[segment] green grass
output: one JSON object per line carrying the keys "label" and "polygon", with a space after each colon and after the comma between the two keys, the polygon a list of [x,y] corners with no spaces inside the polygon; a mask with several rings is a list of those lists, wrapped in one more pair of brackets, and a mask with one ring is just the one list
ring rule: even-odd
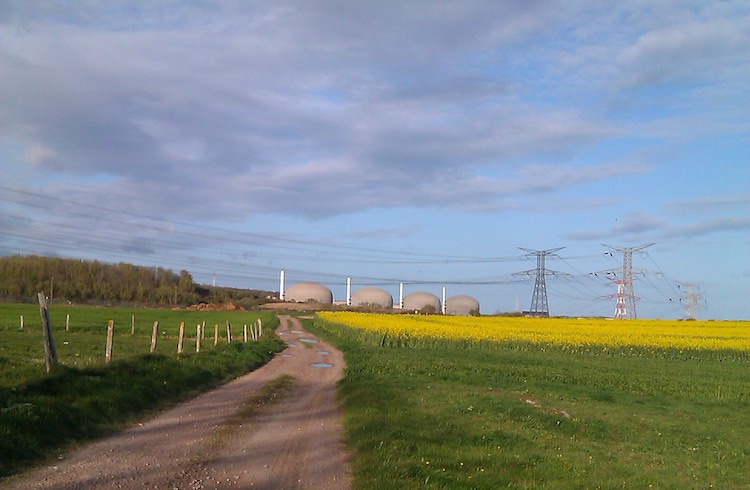
{"label": "green grass", "polygon": [[[203,351],[213,349],[214,325],[219,324],[220,345],[226,344],[226,322],[231,321],[233,341],[242,340],[242,326],[261,319],[265,333],[271,333],[279,323],[274,313],[233,311],[220,312],[58,305],[50,305],[50,313],[57,353],[61,364],[70,367],[86,367],[104,364],[107,322],[112,319],[115,323],[113,359],[123,359],[149,353],[153,323],[159,321],[159,335],[156,352],[176,356],[179,325],[183,320],[187,326],[183,352],[195,352],[196,325],[205,321],[206,331],[201,347]],[[11,387],[45,373],[44,354],[39,306],[18,304],[0,304],[0,387]],[[135,315],[135,335],[131,335],[131,322]],[[65,331],[66,315],[70,316],[69,331]],[[20,330],[20,315],[24,315],[24,330]]]}
{"label": "green grass", "polygon": [[380,337],[317,321],[314,330],[344,350],[348,367],[340,391],[346,414],[346,428],[354,456],[355,487],[365,489],[442,488],[446,489],[543,488],[716,488],[747,488],[750,484],[746,461],[750,453],[750,425],[746,421],[750,400],[747,378],[750,367],[749,353],[700,351],[684,352],[649,349],[576,349],[526,344],[475,344],[451,341],[408,343],[383,342]]}
{"label": "green grass", "polygon": [[[52,374],[45,374],[38,308],[36,325],[27,324],[22,333],[17,325],[6,325],[4,318],[20,316],[16,305],[0,305],[0,422],[0,476],[6,476],[57,453],[70,444],[91,439],[112,432],[141,417],[147,412],[168,406],[259,367],[284,348],[285,344],[272,333],[278,319],[264,315],[264,337],[258,342],[235,342],[227,346],[226,339],[214,348],[208,337],[200,354],[176,355],[176,335],[180,320],[192,325],[192,344],[186,342],[186,352],[194,351],[195,324],[205,319],[208,324],[224,322],[228,319],[236,325],[253,322],[258,314],[245,312],[227,312],[213,313],[160,310],[132,310],[113,308],[71,308],[81,323],[67,332],[56,326],[55,337],[61,364]],[[132,311],[146,323],[157,319],[168,324],[156,354],[149,354],[151,325],[136,328],[136,335],[130,334],[130,315]],[[115,317],[116,324],[118,315],[127,317],[127,328],[116,328],[114,362],[104,365],[105,320]],[[55,324],[55,307],[51,316]],[[242,331],[235,327],[235,336]]]}

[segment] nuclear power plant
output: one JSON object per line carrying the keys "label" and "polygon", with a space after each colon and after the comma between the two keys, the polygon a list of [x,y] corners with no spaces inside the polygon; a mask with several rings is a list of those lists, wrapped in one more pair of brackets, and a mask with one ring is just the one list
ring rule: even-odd
{"label": "nuclear power plant", "polygon": [[446,299],[446,289],[442,288],[442,300],[436,295],[427,291],[417,291],[404,296],[404,283],[399,284],[399,302],[395,303],[392,295],[385,289],[369,286],[362,287],[352,292],[351,278],[347,278],[346,287],[346,302],[334,302],[334,296],[331,289],[320,283],[307,281],[296,283],[287,288],[285,272],[281,270],[279,300],[291,303],[312,303],[325,306],[330,305],[345,305],[353,309],[369,308],[386,311],[395,310],[424,313],[440,313],[450,315],[480,315],[480,306],[478,301],[470,296],[464,295],[457,295]]}

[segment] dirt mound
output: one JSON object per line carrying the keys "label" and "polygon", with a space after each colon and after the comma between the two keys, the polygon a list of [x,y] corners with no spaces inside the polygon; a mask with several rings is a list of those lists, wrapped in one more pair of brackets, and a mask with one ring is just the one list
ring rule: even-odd
{"label": "dirt mound", "polygon": [[193,311],[246,311],[244,308],[232,302],[224,304],[208,303],[200,303],[192,305],[187,307],[186,310]]}

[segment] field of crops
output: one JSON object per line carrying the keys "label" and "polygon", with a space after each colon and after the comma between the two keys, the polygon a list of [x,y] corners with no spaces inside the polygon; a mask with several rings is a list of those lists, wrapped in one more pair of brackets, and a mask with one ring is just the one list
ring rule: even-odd
{"label": "field of crops", "polygon": [[324,312],[319,315],[325,319],[394,338],[445,339],[476,341],[515,341],[554,345],[620,347],[634,346],[664,349],[701,349],[750,351],[750,321],[700,321],[636,320],[618,321],[607,319],[496,317],[464,317],[456,316],[365,314],[350,312]]}
{"label": "field of crops", "polygon": [[747,377],[750,370],[750,322],[687,322],[587,319],[416,316],[320,312],[313,328],[345,351],[348,367],[341,388],[349,439],[354,449],[354,474],[360,488],[494,489],[503,487],[522,488],[750,488],[747,460],[750,455],[750,426],[745,421],[750,405]]}

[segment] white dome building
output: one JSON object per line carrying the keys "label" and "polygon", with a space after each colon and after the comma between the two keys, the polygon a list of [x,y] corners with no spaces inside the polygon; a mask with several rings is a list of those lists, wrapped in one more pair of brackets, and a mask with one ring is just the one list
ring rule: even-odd
{"label": "white dome building", "polygon": [[354,307],[360,307],[371,306],[385,308],[393,308],[393,298],[390,293],[382,289],[373,287],[364,287],[354,292],[351,297],[351,305]]}
{"label": "white dome building", "polygon": [[432,293],[421,291],[412,293],[403,298],[403,309],[406,310],[417,311],[429,313],[439,313],[441,309],[440,299]]}
{"label": "white dome building", "polygon": [[316,303],[328,305],[333,304],[333,295],[330,289],[321,284],[313,282],[301,282],[293,285],[286,289],[285,294],[285,300],[290,302],[307,303]]}
{"label": "white dome building", "polygon": [[479,315],[480,311],[480,307],[479,303],[475,298],[465,295],[457,295],[446,299],[446,309],[445,313],[448,315],[460,315],[464,316],[475,315]]}

